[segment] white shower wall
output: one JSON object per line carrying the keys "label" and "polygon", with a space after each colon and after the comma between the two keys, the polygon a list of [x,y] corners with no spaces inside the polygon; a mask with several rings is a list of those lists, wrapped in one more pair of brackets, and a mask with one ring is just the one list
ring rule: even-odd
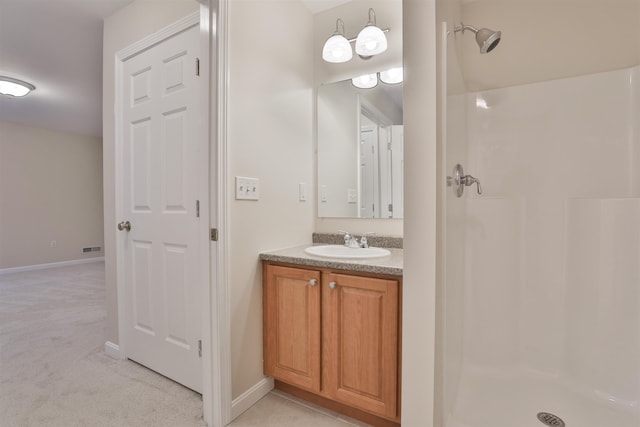
{"label": "white shower wall", "polygon": [[464,171],[480,179],[484,192],[480,197],[469,187],[465,190],[466,225],[465,235],[462,346],[462,366],[486,370],[514,368],[544,373],[635,411],[640,400],[640,133],[640,67],[466,94],[467,158]]}

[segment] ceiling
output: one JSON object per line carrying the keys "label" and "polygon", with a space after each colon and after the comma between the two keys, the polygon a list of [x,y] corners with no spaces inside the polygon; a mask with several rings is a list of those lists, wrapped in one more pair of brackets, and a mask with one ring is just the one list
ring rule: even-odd
{"label": "ceiling", "polygon": [[[102,136],[102,43],[103,19],[134,0],[0,0],[0,75],[21,79],[36,86],[36,90],[23,98],[0,97],[0,120],[15,122],[31,126],[85,135]],[[317,13],[352,0],[302,0],[312,13]]]}
{"label": "ceiling", "polygon": [[318,13],[324,11],[352,1],[353,0],[301,0],[313,14]]}
{"label": "ceiling", "polygon": [[38,127],[80,134],[102,136],[102,43],[103,19],[134,0],[0,0],[0,75],[21,79],[36,85],[36,90],[23,98],[0,97],[0,119]]}

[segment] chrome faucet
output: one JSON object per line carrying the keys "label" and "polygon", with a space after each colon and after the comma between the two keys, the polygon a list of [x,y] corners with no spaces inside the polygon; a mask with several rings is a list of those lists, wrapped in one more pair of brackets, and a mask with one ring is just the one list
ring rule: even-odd
{"label": "chrome faucet", "polygon": [[367,236],[371,236],[376,234],[373,232],[365,232],[361,238],[360,241],[360,247],[363,248],[369,248]]}
{"label": "chrome faucet", "polygon": [[344,235],[344,246],[351,248],[368,248],[367,236],[376,234],[372,232],[367,232],[362,235],[359,243],[357,237],[351,235],[348,231],[339,230],[339,234],[340,233]]}
{"label": "chrome faucet", "polygon": [[346,247],[353,248],[358,248],[361,246],[360,245],[356,237],[352,236],[348,231],[339,230],[339,233],[344,235],[344,244]]}

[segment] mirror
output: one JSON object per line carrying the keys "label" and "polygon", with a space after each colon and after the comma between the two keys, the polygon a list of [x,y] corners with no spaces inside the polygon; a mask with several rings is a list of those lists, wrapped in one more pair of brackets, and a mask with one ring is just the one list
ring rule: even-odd
{"label": "mirror", "polygon": [[402,83],[390,85],[381,82],[372,89],[357,89],[350,80],[322,85],[318,90],[317,104],[318,152],[318,217],[378,218],[403,218],[403,136]]}

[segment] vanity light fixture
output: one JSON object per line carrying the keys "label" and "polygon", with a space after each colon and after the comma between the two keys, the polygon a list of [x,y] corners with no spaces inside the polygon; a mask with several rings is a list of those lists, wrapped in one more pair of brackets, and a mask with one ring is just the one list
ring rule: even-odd
{"label": "vanity light fixture", "polygon": [[380,72],[380,79],[383,83],[390,84],[397,84],[403,82],[403,69],[401,66],[396,68],[392,68],[388,70]]}
{"label": "vanity light fixture", "polygon": [[342,63],[351,60],[353,56],[353,50],[350,44],[355,42],[355,49],[357,54],[363,59],[368,59],[372,56],[382,53],[387,49],[388,45],[385,33],[389,31],[389,28],[381,29],[376,25],[376,17],[374,9],[370,7],[369,12],[369,20],[365,27],[361,30],[357,37],[348,39],[345,37],[344,22],[339,17],[336,21],[336,29],[332,36],[327,39],[323,46],[322,57],[326,62],[335,63]]}
{"label": "vanity light fixture", "polygon": [[4,76],[0,76],[0,94],[15,97],[22,97],[26,95],[31,91],[35,90],[35,86],[27,82],[17,79],[9,77]]}
{"label": "vanity light fixture", "polygon": [[352,83],[355,87],[363,89],[368,89],[376,87],[378,83],[377,72],[372,74],[367,74],[353,78],[352,79]]}
{"label": "vanity light fixture", "polygon": [[374,9],[370,7],[369,12],[369,20],[366,26],[361,30],[356,39],[355,48],[357,54],[361,56],[367,57],[379,54],[387,50],[387,40],[383,30],[376,26],[376,17]]}
{"label": "vanity light fixture", "polygon": [[403,67],[397,67],[377,73],[363,75],[358,77],[352,78],[352,84],[356,87],[362,89],[368,89],[376,87],[378,83],[378,79],[386,84],[397,84],[403,82]]}
{"label": "vanity light fixture", "polygon": [[[349,61],[353,55],[352,49],[349,41],[344,35],[344,22],[339,17],[336,21],[336,30],[332,36],[326,41],[323,47],[322,57],[325,61],[333,63],[341,63]],[[342,31],[338,30],[340,25],[342,27]]]}

